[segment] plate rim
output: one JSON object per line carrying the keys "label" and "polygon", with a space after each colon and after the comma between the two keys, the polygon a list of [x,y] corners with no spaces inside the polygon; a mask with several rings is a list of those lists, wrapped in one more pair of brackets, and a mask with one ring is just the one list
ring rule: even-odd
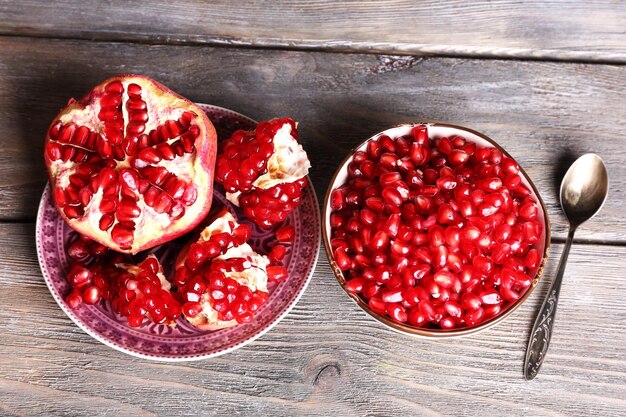
{"label": "plate rim", "polygon": [[[278,315],[260,331],[252,336],[230,347],[206,354],[171,356],[160,356],[156,354],[148,354],[132,350],[106,339],[86,325],[73,313],[57,295],[52,286],[52,280],[43,264],[43,248],[42,235],[39,230],[43,217],[47,200],[45,196],[51,193],[50,183],[47,181],[41,196],[38,208],[35,227],[35,238],[37,255],[39,267],[49,292],[63,312],[83,331],[96,340],[113,349],[138,358],[155,361],[166,362],[188,362],[214,358],[232,352],[253,342],[273,328],[289,314],[304,294],[314,274],[320,256],[321,234],[321,227],[316,227],[312,228],[315,232],[315,241],[313,246],[316,247],[309,271],[304,279],[302,287],[292,299],[282,313]],[[257,121],[243,114],[224,107],[203,103],[194,103],[204,110],[205,107],[229,113],[248,120],[256,125]],[[317,195],[308,175],[307,176],[307,187],[310,187],[315,210],[315,217],[321,226],[321,215]]]}

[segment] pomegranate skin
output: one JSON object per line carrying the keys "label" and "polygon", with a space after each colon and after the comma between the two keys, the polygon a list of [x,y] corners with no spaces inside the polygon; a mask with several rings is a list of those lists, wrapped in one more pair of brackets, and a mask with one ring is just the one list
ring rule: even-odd
{"label": "pomegranate skin", "polygon": [[213,180],[217,147],[217,135],[213,125],[201,108],[159,83],[145,76],[130,74],[114,76],[100,83],[78,101],[72,99],[53,120],[47,132],[44,143],[44,159],[50,181],[54,203],[61,216],[74,230],[118,252],[134,254],[174,239],[194,229],[207,215],[211,207]]}

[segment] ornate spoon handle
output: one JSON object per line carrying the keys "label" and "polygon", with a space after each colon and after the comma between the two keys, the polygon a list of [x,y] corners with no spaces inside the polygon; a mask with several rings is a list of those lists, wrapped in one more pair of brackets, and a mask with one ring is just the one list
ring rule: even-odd
{"label": "ornate spoon handle", "polygon": [[568,237],[566,241],[560,261],[557,274],[548,292],[548,295],[543,304],[540,310],[531,332],[526,354],[524,368],[524,375],[527,380],[533,380],[539,371],[544,359],[549,346],[552,334],[552,330],[556,314],[558,300],[565,267],[576,228],[570,226]]}

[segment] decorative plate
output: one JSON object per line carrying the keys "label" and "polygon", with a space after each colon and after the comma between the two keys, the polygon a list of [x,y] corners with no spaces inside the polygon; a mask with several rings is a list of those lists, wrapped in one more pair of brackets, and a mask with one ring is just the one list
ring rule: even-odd
{"label": "decorative plate", "polygon": [[[296,234],[294,241],[286,245],[288,250],[284,262],[290,273],[287,280],[269,285],[269,300],[256,312],[253,322],[215,331],[202,331],[190,325],[184,318],[180,318],[175,326],[159,325],[145,322],[140,328],[132,328],[126,323],[126,319],[113,312],[108,301],[102,301],[95,306],[83,305],[76,309],[70,309],[64,300],[70,289],[65,276],[70,263],[65,250],[66,243],[74,232],[60,217],[52,202],[50,186],[46,186],[40,202],[36,227],[36,242],[38,258],[44,279],[57,303],[70,319],[91,336],[114,349],[142,358],[166,361],[186,361],[210,358],[232,351],[253,341],[275,326],[293,307],[305,290],[312,276],[318,257],[320,242],[320,220],[318,204],[314,190],[309,181],[303,192],[303,203],[290,214],[283,224],[290,224],[295,226]],[[211,105],[199,104],[214,124],[220,140],[229,137],[234,130],[254,128],[256,121],[234,111]],[[268,253],[275,239],[274,230],[263,230],[251,224],[253,229],[250,245],[259,253]],[[182,245],[182,238],[151,250],[162,262],[166,271],[170,270],[177,251]],[[222,187],[215,186],[212,213],[226,206],[240,222],[247,222],[239,209],[225,199]]]}

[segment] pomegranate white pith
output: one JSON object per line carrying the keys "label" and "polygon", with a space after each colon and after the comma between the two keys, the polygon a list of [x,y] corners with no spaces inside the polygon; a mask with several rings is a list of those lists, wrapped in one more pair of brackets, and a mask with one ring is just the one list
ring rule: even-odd
{"label": "pomegranate white pith", "polygon": [[158,83],[146,77],[129,75],[110,78],[94,88],[89,94],[79,101],[72,101],[55,119],[49,129],[46,138],[44,155],[50,178],[55,203],[62,217],[77,231],[119,252],[135,253],[175,238],[189,231],[205,217],[211,206],[213,173],[216,147],[216,135],[214,127],[200,108]]}

